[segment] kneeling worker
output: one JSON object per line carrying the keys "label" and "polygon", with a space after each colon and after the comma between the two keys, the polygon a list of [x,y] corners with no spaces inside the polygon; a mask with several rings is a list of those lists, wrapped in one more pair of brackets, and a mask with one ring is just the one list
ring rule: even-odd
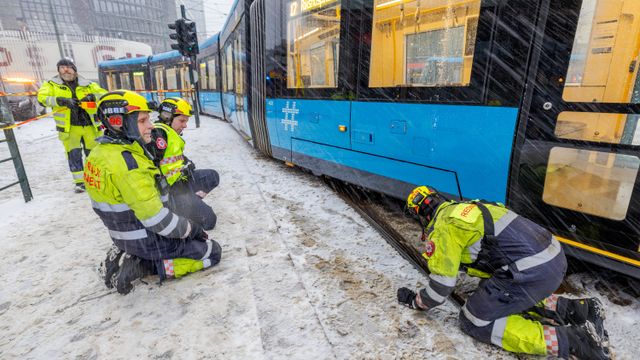
{"label": "kneeling worker", "polygon": [[147,154],[143,146],[151,141],[152,124],[150,120],[150,111],[145,98],[131,91],[120,90],[106,93],[99,102],[97,116],[105,127],[105,135],[97,140],[98,144],[89,155],[85,166],[84,181],[94,209],[106,226],[115,245],[109,252],[103,266],[106,287],[115,287],[119,293],[126,294],[134,288],[131,282],[146,275],[157,274],[163,279],[170,277],[179,277],[217,264],[221,257],[221,248],[218,243],[208,237],[202,226],[174,213],[165,206],[156,182],[162,175]]}
{"label": "kneeling worker", "polygon": [[169,187],[170,200],[169,207],[178,214],[199,223],[206,230],[214,229],[217,219],[213,209],[201,200],[219,184],[219,174],[213,169],[195,169],[195,164],[184,155],[185,142],[182,136],[183,131],[187,126],[188,121],[192,113],[192,107],[188,102],[180,98],[167,98],[158,105],[159,118],[152,133],[152,141],[146,146],[154,157],[154,161],[164,175]]}
{"label": "kneeling worker", "polygon": [[459,316],[462,330],[482,342],[493,344],[512,352],[554,356],[566,359],[572,356],[582,359],[609,359],[608,335],[604,329],[602,305],[598,299],[570,299],[552,295],[561,283],[567,268],[567,262],[560,243],[549,231],[499,204],[485,203],[477,201],[465,202],[447,201],[434,189],[421,185],[407,197],[407,206],[416,212],[425,226],[422,240],[426,241],[423,255],[427,260],[430,273],[428,285],[417,294],[406,288],[397,289],[398,302],[413,309],[425,311],[442,304],[454,289],[459,268],[465,269],[468,274],[484,278],[462,308]]}

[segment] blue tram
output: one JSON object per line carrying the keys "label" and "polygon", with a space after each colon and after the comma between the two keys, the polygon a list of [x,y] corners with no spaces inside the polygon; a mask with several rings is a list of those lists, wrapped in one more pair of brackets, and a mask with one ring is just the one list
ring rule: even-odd
{"label": "blue tram", "polygon": [[[198,59],[200,102],[203,112],[226,119],[260,151],[283,161],[402,199],[417,184],[430,184],[456,198],[497,200],[552,230],[559,238],[570,255],[640,278],[640,150],[640,77],[640,3],[632,0],[432,0],[236,0],[222,32],[202,43]],[[183,76],[184,60],[174,53],[154,55],[144,60],[116,60],[101,64],[102,80],[109,88],[126,87],[136,90],[171,90],[168,83],[189,90]],[[135,73],[146,76],[136,83]],[[156,80],[166,76],[163,85]]]}

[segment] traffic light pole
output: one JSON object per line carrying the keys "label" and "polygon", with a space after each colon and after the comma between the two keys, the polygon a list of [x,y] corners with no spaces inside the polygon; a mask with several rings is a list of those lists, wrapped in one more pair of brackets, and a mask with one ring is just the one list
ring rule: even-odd
{"label": "traffic light pole", "polygon": [[[195,116],[196,124],[196,128],[199,128],[200,124],[199,113],[199,87],[198,85],[199,81],[199,77],[197,80],[194,78],[194,74],[196,61],[196,54],[191,53],[188,57],[189,61],[189,72],[190,82],[193,88],[193,90],[189,92],[192,99],[193,107]],[[186,10],[185,5],[180,5],[181,11],[182,19],[186,19]],[[197,39],[196,41],[196,47],[197,45]]]}

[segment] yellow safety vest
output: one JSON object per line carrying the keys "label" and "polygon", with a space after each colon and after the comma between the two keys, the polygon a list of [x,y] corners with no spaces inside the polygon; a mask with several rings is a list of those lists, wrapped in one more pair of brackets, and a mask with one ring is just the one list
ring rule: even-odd
{"label": "yellow safety vest", "polygon": [[153,126],[164,131],[166,135],[166,148],[163,157],[159,162],[159,166],[162,173],[166,178],[169,185],[173,185],[178,179],[187,179],[181,172],[184,166],[184,158],[183,154],[184,150],[185,142],[179,134],[168,125],[161,122],[156,122]]}
{"label": "yellow safety vest", "polygon": [[[51,107],[54,112],[53,116],[58,131],[65,132],[69,132],[71,124],[71,111],[66,107],[57,105],[56,97],[61,97],[72,98],[71,88],[64,84],[63,80],[57,75],[42,85],[38,91],[38,100],[44,107]],[[75,90],[77,99],[81,99],[90,94],[96,95],[96,100],[107,91],[94,82],[89,81],[81,77],[78,77],[78,85]],[[95,109],[85,109],[97,128],[100,124],[94,120]]]}

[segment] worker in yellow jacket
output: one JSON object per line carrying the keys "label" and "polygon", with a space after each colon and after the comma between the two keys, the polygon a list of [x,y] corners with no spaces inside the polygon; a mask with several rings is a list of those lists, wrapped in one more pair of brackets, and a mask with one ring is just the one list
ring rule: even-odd
{"label": "worker in yellow jacket", "polygon": [[184,155],[185,142],[182,135],[192,114],[192,106],[182,98],[167,98],[161,102],[158,108],[159,115],[152,132],[152,141],[146,146],[154,156],[154,161],[164,175],[167,182],[170,199],[170,207],[178,214],[199,223],[206,230],[212,230],[215,226],[217,218],[212,208],[203,202],[203,198],[219,184],[219,175],[214,169],[196,169],[194,163]]}
{"label": "worker in yellow jacket", "polygon": [[463,269],[470,275],[485,278],[460,310],[461,329],[481,342],[493,344],[512,352],[551,356],[567,359],[572,356],[582,359],[609,360],[608,335],[604,329],[604,310],[598,298],[570,299],[553,295],[563,279],[568,264],[560,243],[549,231],[499,204],[478,201],[464,202],[448,201],[432,187],[419,186],[407,197],[407,206],[419,216],[423,225],[424,256],[427,260],[430,273],[428,285],[417,293],[407,288],[397,289],[398,302],[413,309],[425,311],[442,304],[454,289],[458,272]]}
{"label": "worker in yellow jacket", "polygon": [[43,83],[38,92],[38,100],[43,106],[53,108],[53,115],[59,139],[63,142],[76,192],[84,192],[83,175],[83,148],[86,157],[96,144],[95,139],[100,135],[99,122],[94,122],[93,115],[95,114],[96,100],[107,91],[96,83],[87,80],[77,74],[77,69],[73,61],[68,58],[62,58],[57,64],[58,75]]}
{"label": "worker in yellow jacket", "polygon": [[104,94],[99,103],[97,116],[105,127],[105,135],[97,140],[98,144],[88,157],[85,166],[84,181],[94,209],[107,228],[115,246],[109,251],[102,268],[105,283],[109,288],[114,287],[124,295],[133,289],[133,281],[146,275],[157,274],[163,279],[182,276],[217,264],[221,257],[221,246],[209,237],[201,225],[176,214],[165,205],[169,197],[160,191],[157,181],[163,177],[159,170],[154,164],[144,146],[151,141],[152,124],[146,99],[132,91],[119,90]]}

